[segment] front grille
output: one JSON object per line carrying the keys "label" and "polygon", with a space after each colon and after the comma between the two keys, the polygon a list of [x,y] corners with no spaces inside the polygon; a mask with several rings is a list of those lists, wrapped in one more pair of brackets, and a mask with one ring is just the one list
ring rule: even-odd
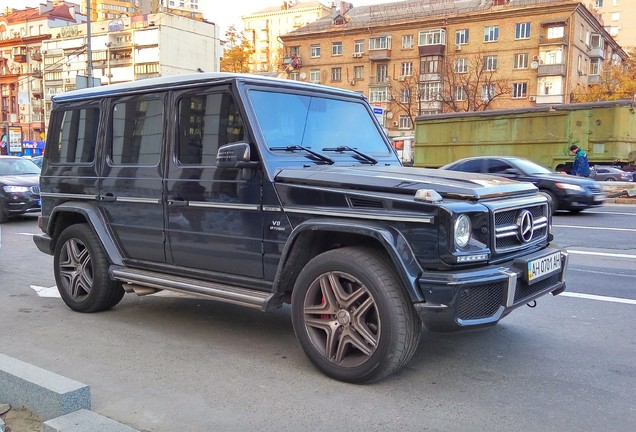
{"label": "front grille", "polygon": [[36,195],[40,195],[40,187],[36,185],[37,186],[31,186],[30,189],[31,192]]}
{"label": "front grille", "polygon": [[515,304],[523,301],[531,297],[535,294],[558,284],[560,275],[556,274],[545,279],[537,282],[531,285],[529,285],[525,282],[518,280],[517,288],[515,294],[514,302]]}
{"label": "front grille", "polygon": [[603,193],[603,191],[601,187],[597,185],[591,185],[586,187],[586,189],[590,192],[594,194],[598,194]]}
{"label": "front grille", "polygon": [[[509,209],[502,209],[495,212],[495,221],[494,240],[495,250],[497,253],[508,252],[527,247],[529,245],[542,241],[547,237],[548,233],[549,216],[547,204],[540,204],[527,207],[520,207]],[[532,217],[531,236],[529,232],[525,238],[521,228],[523,213],[527,210]]]}
{"label": "front grille", "polygon": [[460,292],[458,302],[458,318],[464,320],[471,320],[491,317],[496,313],[500,306],[504,304],[504,294],[506,282],[500,282],[482,286],[478,286],[462,289]]}

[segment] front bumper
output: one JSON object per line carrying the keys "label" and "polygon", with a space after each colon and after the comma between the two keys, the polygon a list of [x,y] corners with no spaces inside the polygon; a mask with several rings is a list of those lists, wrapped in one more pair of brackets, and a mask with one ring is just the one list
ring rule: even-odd
{"label": "front bumper", "polygon": [[[419,281],[420,287],[427,301],[414,305],[425,326],[434,331],[449,331],[493,325],[516,308],[532,301],[548,293],[559,294],[565,290],[565,276],[568,259],[568,252],[557,247],[550,247],[537,252],[514,260],[504,265],[490,266],[483,268],[451,273],[443,272],[432,272],[423,274]],[[560,255],[560,269],[556,271],[538,278],[532,282],[528,282],[527,270],[529,261],[535,261],[558,252]]]}
{"label": "front bumper", "polygon": [[606,195],[602,194],[568,194],[561,198],[560,199],[561,204],[561,208],[568,210],[584,209],[602,206],[606,199]]}

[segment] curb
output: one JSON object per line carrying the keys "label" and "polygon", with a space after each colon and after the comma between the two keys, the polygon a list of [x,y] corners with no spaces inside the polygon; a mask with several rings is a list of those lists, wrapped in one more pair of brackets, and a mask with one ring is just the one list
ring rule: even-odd
{"label": "curb", "polygon": [[[27,408],[44,421],[44,432],[84,432],[89,430],[93,432],[133,432],[137,430],[90,411],[91,406],[90,387],[84,384],[0,353],[0,402],[14,406]],[[4,432],[6,426],[0,418],[0,432]]]}

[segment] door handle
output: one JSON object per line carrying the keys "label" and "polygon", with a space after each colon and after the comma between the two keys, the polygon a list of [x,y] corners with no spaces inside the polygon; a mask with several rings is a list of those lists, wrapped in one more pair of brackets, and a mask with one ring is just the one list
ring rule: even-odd
{"label": "door handle", "polygon": [[174,207],[183,207],[188,206],[188,201],[187,201],[180,197],[175,197],[174,199],[168,200],[168,205]]}
{"label": "door handle", "polygon": [[112,202],[116,201],[116,197],[111,193],[107,193],[107,194],[100,196],[100,200],[103,201],[108,202]]}

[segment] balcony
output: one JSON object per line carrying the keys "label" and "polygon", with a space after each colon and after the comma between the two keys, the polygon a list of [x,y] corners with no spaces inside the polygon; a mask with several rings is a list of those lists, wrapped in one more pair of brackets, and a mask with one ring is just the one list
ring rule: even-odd
{"label": "balcony", "polygon": [[547,36],[541,35],[540,37],[539,46],[555,45],[559,45],[563,46],[568,44],[568,39],[566,35],[560,37],[548,38]]}
{"label": "balcony", "polygon": [[377,50],[372,50],[368,51],[369,60],[372,61],[383,61],[390,60],[391,58],[391,50],[389,49],[375,49]]}
{"label": "balcony", "polygon": [[536,98],[536,103],[539,104],[563,104],[564,102],[564,95],[537,95]]}
{"label": "balcony", "polygon": [[602,47],[591,47],[589,51],[589,57],[592,58],[599,58],[603,59],[605,58],[604,53],[604,48]]}
{"label": "balcony", "polygon": [[389,85],[390,79],[388,76],[380,76],[378,77],[373,76],[369,77],[369,85],[372,86],[376,86]]}
{"label": "balcony", "polygon": [[429,81],[442,81],[441,74],[437,73],[427,73],[425,74],[420,74],[419,76],[419,80],[420,82]]}
{"label": "balcony", "polygon": [[418,46],[419,57],[434,56],[444,56],[446,47],[442,44],[435,44],[433,45],[426,45]]}
{"label": "balcony", "polygon": [[566,64],[540,64],[537,71],[537,76],[565,76],[566,72]]}
{"label": "balcony", "polygon": [[42,56],[41,52],[37,51],[33,51],[31,54],[31,59],[35,61],[42,61]]}
{"label": "balcony", "polygon": [[588,84],[596,84],[600,83],[600,75],[596,74],[591,74],[589,75],[588,76]]}
{"label": "balcony", "polygon": [[418,102],[418,109],[421,111],[441,111],[442,109],[442,102],[440,101],[426,101],[422,100]]}
{"label": "balcony", "polygon": [[26,54],[14,54],[13,56],[13,60],[16,62],[21,63],[25,63],[27,62],[27,58]]}

